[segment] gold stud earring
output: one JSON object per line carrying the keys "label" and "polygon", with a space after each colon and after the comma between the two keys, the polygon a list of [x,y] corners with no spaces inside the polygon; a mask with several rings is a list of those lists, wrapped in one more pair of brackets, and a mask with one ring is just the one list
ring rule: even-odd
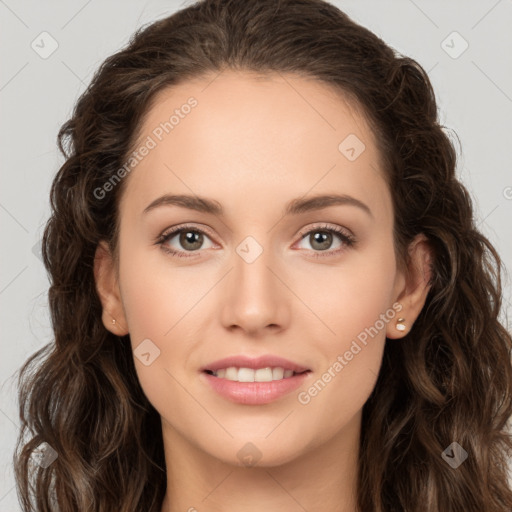
{"label": "gold stud earring", "polygon": [[404,331],[406,330],[406,326],[403,322],[406,320],[403,318],[398,318],[397,321],[396,325],[396,329],[400,331]]}
{"label": "gold stud earring", "polygon": [[112,319],[112,324],[116,325],[114,324],[116,324],[116,320],[114,319]]}

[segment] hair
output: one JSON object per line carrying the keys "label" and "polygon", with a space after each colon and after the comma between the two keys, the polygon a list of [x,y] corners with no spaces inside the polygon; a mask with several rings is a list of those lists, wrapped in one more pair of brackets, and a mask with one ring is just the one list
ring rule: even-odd
{"label": "hair", "polygon": [[[387,341],[377,384],[364,406],[359,449],[357,498],[360,511],[406,512],[500,512],[512,510],[512,492],[508,479],[508,460],[512,451],[512,441],[506,425],[512,414],[512,338],[499,319],[502,297],[501,272],[505,269],[493,245],[477,230],[470,194],[456,177],[456,151],[438,119],[435,95],[427,74],[415,60],[400,54],[334,6],[322,0],[202,0],[136,31],[126,46],[103,62],[58,133],[58,147],[66,159],[53,180],[50,196],[51,212],[42,240],[43,259],[50,281],[48,297],[55,340],[35,352],[19,370],[19,409],[21,428],[14,458],[17,491],[24,512],[37,511],[160,512],[167,485],[160,416],[143,393],[135,371],[130,343],[105,329],[93,273],[94,254],[99,241],[106,240],[117,259],[120,199],[126,179],[99,201],[93,191],[111,179],[133,150],[142,122],[157,93],[176,84],[228,70],[262,73],[286,73],[313,79],[334,89],[361,109],[375,135],[383,169],[393,200],[395,249],[399,262],[408,263],[407,246],[417,234],[424,233],[433,249],[430,288],[425,305],[409,333],[400,341]],[[455,440],[468,452],[468,457],[456,470],[446,463],[441,454]],[[32,451],[46,442],[58,456],[48,467],[33,464]]]}

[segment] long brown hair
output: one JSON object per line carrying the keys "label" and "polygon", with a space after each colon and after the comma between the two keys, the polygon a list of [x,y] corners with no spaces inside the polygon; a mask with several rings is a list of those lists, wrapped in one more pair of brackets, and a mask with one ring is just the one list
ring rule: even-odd
{"label": "long brown hair", "polygon": [[[230,69],[264,72],[294,73],[314,78],[337,89],[362,109],[376,135],[383,166],[393,199],[396,254],[406,262],[408,244],[418,232],[426,234],[435,252],[431,287],[425,306],[409,334],[400,341],[387,341],[378,382],[364,407],[359,462],[358,501],[362,512],[502,512],[512,510],[512,492],[508,484],[507,465],[512,443],[505,426],[512,413],[512,338],[500,322],[502,261],[489,241],[476,229],[470,195],[455,176],[456,151],[438,120],[436,100],[427,74],[415,60],[401,55],[331,4],[320,0],[203,0],[138,30],[125,48],[105,60],[58,134],[59,148],[66,159],[53,181],[51,192],[52,213],[43,235],[42,252],[50,280],[49,303],[55,340],[32,355],[20,370],[19,387],[21,430],[14,459],[18,494],[24,511],[160,512],[166,481],[160,417],[144,395],[136,376],[131,347],[104,328],[93,273],[94,252],[100,240],[107,240],[114,252],[117,248],[118,207],[124,181],[100,199],[93,193],[120,170],[133,148],[144,115],[158,91],[193,78]],[[456,470],[440,454],[455,441],[469,454]],[[48,467],[32,463],[31,452],[46,442],[58,456]]]}

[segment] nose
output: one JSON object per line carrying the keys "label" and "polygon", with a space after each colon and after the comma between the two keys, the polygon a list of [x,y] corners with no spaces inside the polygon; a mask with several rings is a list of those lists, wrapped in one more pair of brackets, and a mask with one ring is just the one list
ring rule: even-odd
{"label": "nose", "polygon": [[286,328],[290,317],[289,303],[291,294],[282,281],[286,281],[274,259],[269,256],[270,251],[264,250],[254,261],[250,262],[237,254],[233,255],[234,267],[227,277],[225,285],[222,310],[222,324],[229,330],[239,329],[252,336],[262,336],[267,332],[271,331],[275,333]]}

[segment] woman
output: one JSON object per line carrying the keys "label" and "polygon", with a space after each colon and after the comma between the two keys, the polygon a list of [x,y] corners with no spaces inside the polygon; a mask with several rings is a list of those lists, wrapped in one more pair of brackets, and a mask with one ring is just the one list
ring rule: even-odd
{"label": "woman", "polygon": [[[473,224],[470,196],[455,176],[456,153],[438,120],[435,96],[426,73],[414,60],[399,55],[373,34],[322,0],[203,0],[137,32],[127,47],[106,60],[59,133],[59,145],[67,160],[57,174],[51,192],[52,212],[43,240],[44,261],[52,280],[49,294],[55,341],[28,359],[20,374],[21,433],[16,458],[17,483],[24,510],[31,510],[29,485],[33,483],[35,510],[174,511],[280,510],[367,511],[506,511],[512,507],[506,467],[512,444],[505,425],[512,414],[511,337],[497,319],[501,308],[500,257]],[[22,433],[30,429],[34,436],[27,443]]]}

